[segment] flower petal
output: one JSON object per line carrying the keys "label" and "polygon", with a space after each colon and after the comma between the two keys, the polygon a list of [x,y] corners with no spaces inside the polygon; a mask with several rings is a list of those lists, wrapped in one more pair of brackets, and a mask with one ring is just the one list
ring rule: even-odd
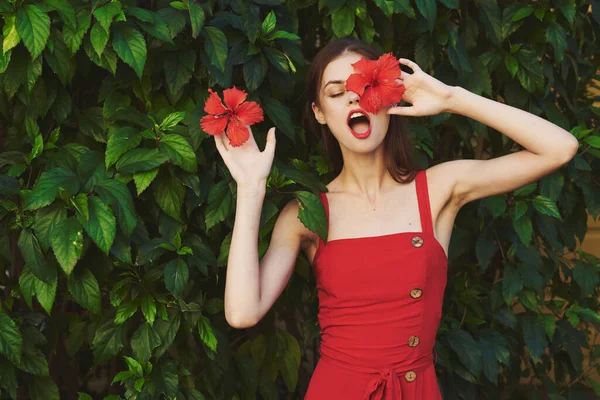
{"label": "flower petal", "polygon": [[356,93],[360,96],[362,96],[364,92],[366,87],[371,85],[372,82],[370,78],[368,78],[363,75],[356,73],[352,73],[345,82],[346,90],[351,91]]}
{"label": "flower petal", "polygon": [[218,94],[209,88],[208,91],[210,93],[209,97],[205,103],[204,107],[204,111],[209,114],[216,115],[222,114],[228,111],[223,104]]}
{"label": "flower petal", "polygon": [[247,95],[245,91],[237,89],[234,85],[234,87],[229,89],[225,89],[223,93],[224,99],[225,104],[230,110],[235,111],[238,106],[246,99]]}
{"label": "flower petal", "polygon": [[227,123],[231,118],[229,115],[223,116],[215,116],[210,114],[203,117],[200,121],[200,125],[203,131],[208,134],[213,135],[217,135],[221,134],[226,129]]}
{"label": "flower petal", "polygon": [[249,139],[249,131],[247,127],[236,118],[232,118],[227,130],[227,135],[229,139],[232,146],[235,147],[241,146],[243,144]]}
{"label": "flower petal", "polygon": [[392,53],[386,53],[380,57],[377,61],[377,70],[376,68],[374,79],[380,82],[386,80],[393,80],[401,78],[401,70],[397,59],[393,55]]}
{"label": "flower petal", "polygon": [[373,114],[377,114],[383,106],[380,95],[379,91],[375,89],[370,87],[365,90],[364,94],[360,97],[359,105],[366,111]]}
{"label": "flower petal", "polygon": [[242,103],[236,108],[235,113],[237,117],[243,124],[247,125],[251,125],[255,123],[260,122],[264,120],[263,111],[259,104],[253,101],[247,101]]}
{"label": "flower petal", "polygon": [[374,73],[377,66],[377,61],[373,60],[368,60],[363,57],[358,61],[352,64],[353,67],[356,72],[350,75],[346,81],[346,89],[354,92],[361,96],[363,95],[365,88],[372,85]]}
{"label": "flower petal", "polygon": [[379,97],[381,100],[382,107],[386,107],[394,103],[398,103],[400,102],[405,91],[405,87],[401,84],[394,80],[390,80],[392,81],[379,82],[379,84],[374,90],[378,92]]}

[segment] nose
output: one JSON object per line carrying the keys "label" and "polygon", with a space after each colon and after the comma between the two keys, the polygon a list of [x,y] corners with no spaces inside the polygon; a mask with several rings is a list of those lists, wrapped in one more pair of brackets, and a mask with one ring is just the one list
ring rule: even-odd
{"label": "nose", "polygon": [[360,98],[357,93],[353,92],[354,91],[348,91],[348,104],[351,105],[357,103],[359,103],[358,102]]}

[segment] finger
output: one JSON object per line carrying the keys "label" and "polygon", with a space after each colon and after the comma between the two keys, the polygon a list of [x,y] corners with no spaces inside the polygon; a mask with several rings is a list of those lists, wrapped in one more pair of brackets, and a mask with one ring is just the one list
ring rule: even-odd
{"label": "finger", "polygon": [[391,114],[405,116],[416,116],[415,107],[413,106],[397,106],[395,107],[390,107],[387,111],[388,114]]}
{"label": "finger", "polygon": [[266,140],[266,143],[264,151],[274,152],[276,143],[275,132],[275,127],[271,127],[268,132]]}
{"label": "finger", "polygon": [[214,138],[217,149],[223,158],[225,155],[228,151],[226,147],[225,146],[223,138],[223,134],[218,134],[220,135],[214,135]]}
{"label": "finger", "polygon": [[405,65],[412,69],[414,71],[420,71],[421,69],[418,65],[418,64],[411,60],[404,58],[400,58],[399,61],[400,63]]}
{"label": "finger", "polygon": [[218,135],[218,136],[222,142],[222,143],[224,147],[227,151],[231,151],[233,146],[231,145],[230,141],[225,132],[224,130],[222,133]]}

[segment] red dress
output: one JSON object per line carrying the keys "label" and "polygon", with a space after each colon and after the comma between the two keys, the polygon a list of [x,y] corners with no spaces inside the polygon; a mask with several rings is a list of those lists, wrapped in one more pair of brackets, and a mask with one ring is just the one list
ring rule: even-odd
{"label": "red dress", "polygon": [[[321,239],[313,263],[319,298],[319,319],[321,331],[320,357],[310,382],[305,400],[442,400],[434,365],[434,343],[440,320],[443,297],[447,279],[447,256],[434,235],[425,169],[416,175],[416,188],[422,232],[403,232],[371,237],[348,238],[328,241],[327,246]],[[329,219],[329,208],[326,194],[321,192],[320,197]]]}

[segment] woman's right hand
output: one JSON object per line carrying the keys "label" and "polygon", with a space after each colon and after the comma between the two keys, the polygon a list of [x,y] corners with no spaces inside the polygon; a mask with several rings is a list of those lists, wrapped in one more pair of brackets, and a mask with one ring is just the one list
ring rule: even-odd
{"label": "woman's right hand", "polygon": [[267,135],[265,148],[261,153],[253,136],[250,126],[247,125],[250,134],[248,140],[242,145],[238,147],[231,146],[230,141],[225,132],[214,136],[216,147],[233,177],[239,186],[264,185],[269,175],[274,157],[276,140],[275,139],[275,127],[270,128]]}

